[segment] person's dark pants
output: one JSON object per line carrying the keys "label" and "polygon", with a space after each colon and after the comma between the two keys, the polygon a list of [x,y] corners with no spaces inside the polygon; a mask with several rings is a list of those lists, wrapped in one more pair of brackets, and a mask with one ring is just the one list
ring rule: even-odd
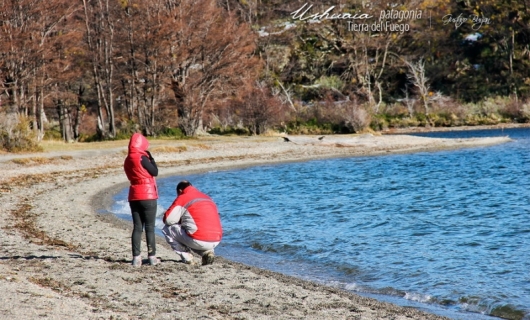
{"label": "person's dark pants", "polygon": [[134,225],[131,240],[132,238],[132,252],[133,256],[139,256],[141,253],[141,243],[143,230],[145,227],[148,256],[156,256],[155,225],[157,206],[157,199],[154,200],[149,200],[131,201],[129,202]]}

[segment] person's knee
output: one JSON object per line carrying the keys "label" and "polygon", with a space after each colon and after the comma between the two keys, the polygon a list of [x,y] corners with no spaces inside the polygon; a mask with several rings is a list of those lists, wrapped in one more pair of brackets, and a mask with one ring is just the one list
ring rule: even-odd
{"label": "person's knee", "polygon": [[140,226],[138,226],[134,225],[133,229],[133,233],[136,234],[141,234],[143,232],[143,228]]}

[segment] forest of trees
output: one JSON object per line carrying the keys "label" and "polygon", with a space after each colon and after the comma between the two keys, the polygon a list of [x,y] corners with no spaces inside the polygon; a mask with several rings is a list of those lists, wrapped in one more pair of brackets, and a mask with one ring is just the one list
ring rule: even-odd
{"label": "forest of trees", "polygon": [[195,136],[206,132],[223,133],[262,134],[270,130],[304,133],[358,132],[370,128],[374,130],[406,126],[448,126],[490,124],[502,122],[528,122],[530,118],[530,34],[528,1],[411,0],[399,1],[338,0],[334,1],[227,0],[205,1],[179,0],[0,0],[0,147],[7,150],[26,148],[46,137],[58,138],[68,141],[115,139],[139,130],[148,136],[177,135]]}

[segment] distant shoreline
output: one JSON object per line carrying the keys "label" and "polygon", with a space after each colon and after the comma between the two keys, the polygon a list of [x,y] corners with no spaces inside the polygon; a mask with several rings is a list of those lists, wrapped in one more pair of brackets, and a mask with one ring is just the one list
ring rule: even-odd
{"label": "distant shoreline", "polygon": [[523,123],[519,124],[513,123],[506,123],[508,124],[490,125],[469,126],[447,127],[422,127],[400,128],[394,128],[382,131],[379,131],[383,134],[401,134],[414,133],[437,132],[465,131],[482,130],[510,129],[519,128],[530,128],[530,123]]}

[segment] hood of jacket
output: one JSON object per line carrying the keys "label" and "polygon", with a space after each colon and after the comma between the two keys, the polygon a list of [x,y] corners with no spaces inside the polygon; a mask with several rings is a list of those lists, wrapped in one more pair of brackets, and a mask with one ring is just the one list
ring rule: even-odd
{"label": "hood of jacket", "polygon": [[148,141],[142,134],[138,133],[134,133],[129,142],[128,151],[130,153],[141,153],[145,154],[145,152],[149,147],[149,143]]}

